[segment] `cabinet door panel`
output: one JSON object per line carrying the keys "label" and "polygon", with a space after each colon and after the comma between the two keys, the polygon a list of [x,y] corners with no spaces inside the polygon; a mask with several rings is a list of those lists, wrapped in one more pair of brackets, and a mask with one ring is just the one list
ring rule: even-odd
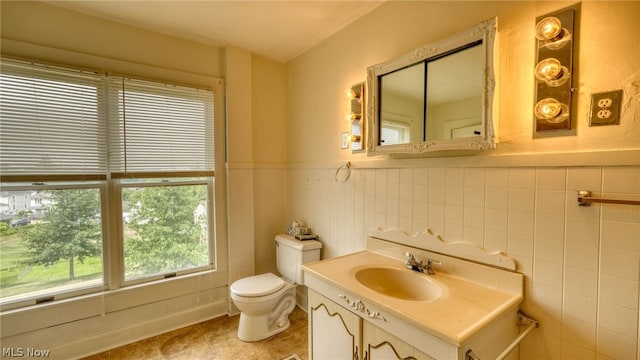
{"label": "cabinet door panel", "polygon": [[432,357],[424,353],[404,342],[398,338],[379,328],[369,323],[365,322],[363,332],[363,342],[365,345],[364,350],[366,354],[365,360],[434,360]]}
{"label": "cabinet door panel", "polygon": [[309,292],[309,326],[310,330],[309,339],[309,343],[310,359],[315,360],[354,359],[361,359],[360,349],[361,340],[362,320],[357,316],[310,289]]}

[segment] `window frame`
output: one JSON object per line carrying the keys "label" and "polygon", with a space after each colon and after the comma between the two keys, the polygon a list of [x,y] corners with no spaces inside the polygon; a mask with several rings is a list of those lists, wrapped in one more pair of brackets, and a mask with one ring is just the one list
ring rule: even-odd
{"label": "window frame", "polygon": [[[113,205],[120,202],[117,179],[111,177],[107,171],[106,178],[98,175],[80,175],[78,180],[101,182],[100,191],[102,224],[103,268],[102,284],[87,290],[58,292],[51,289],[54,299],[51,304],[63,299],[87,300],[87,296],[124,296],[128,293],[140,291],[153,291],[152,287],[163,286],[167,281],[185,284],[194,282],[190,278],[194,275],[207,277],[215,280],[211,287],[227,285],[226,275],[228,270],[226,247],[226,242],[217,240],[226,236],[226,215],[223,210],[226,205],[224,169],[224,80],[210,76],[176,72],[144,65],[129,64],[127,65],[140,71],[141,76],[122,75],[126,72],[94,71],[102,76],[108,74],[128,78],[207,90],[211,92],[213,108],[211,120],[214,131],[214,170],[206,173],[211,177],[207,180],[209,261],[209,265],[181,271],[169,279],[164,276],[142,278],[138,281],[124,281],[124,265],[122,236],[118,236],[119,222],[112,219],[122,219],[122,210],[120,205]],[[65,175],[57,175],[50,176],[39,174],[33,178],[35,185],[27,186],[30,190],[56,188],[60,186],[57,182],[76,179]],[[0,299],[0,312],[16,309],[28,310],[30,305],[35,305],[37,296],[26,296],[19,300],[10,302]],[[28,59],[17,59],[38,64],[51,65],[62,69],[88,71],[75,66],[54,64],[44,61]],[[3,190],[10,187],[4,185],[14,181],[19,181],[18,177],[2,176]],[[169,172],[153,174],[153,177],[172,176],[177,174]],[[136,300],[125,301],[139,304],[148,303],[148,300]],[[149,174],[127,174],[126,177],[137,176],[150,177]],[[106,60],[117,68],[123,64]],[[3,54],[3,59],[14,59]]]}
{"label": "window frame", "polygon": [[[110,271],[110,265],[105,259],[107,248],[105,233],[107,230],[106,222],[101,220],[102,268],[102,277],[91,282],[101,282],[95,285],[89,284],[85,286],[74,286],[69,290],[63,290],[65,286],[59,286],[31,292],[21,295],[16,295],[0,299],[0,311],[10,310],[48,302],[55,300],[64,300],[100,292],[109,287],[106,281],[106,276]],[[97,189],[100,194],[100,207],[101,215],[102,219],[107,210],[107,190],[108,186],[106,181],[80,181],[76,182],[68,182],[44,184],[30,184],[20,183],[13,185],[9,185],[3,184],[2,191],[40,191],[74,189]]]}
{"label": "window frame", "polygon": [[[212,176],[196,180],[176,180],[176,177],[155,181],[136,183],[125,183],[121,179],[113,180],[115,192],[109,199],[113,202],[112,207],[117,209],[121,219],[123,218],[122,203],[122,190],[128,188],[175,186],[190,185],[205,185],[207,192],[207,218],[208,244],[209,253],[208,256],[208,264],[181,270],[167,272],[134,278],[126,280],[126,269],[124,263],[124,230],[122,221],[116,221],[118,226],[114,228],[116,232],[113,236],[117,241],[120,246],[119,256],[118,258],[123,264],[114,271],[113,275],[117,280],[118,287],[124,287],[162,280],[207,271],[213,271],[217,270],[215,243],[211,237],[215,234],[214,209],[215,202],[214,191],[215,178]],[[137,177],[134,179],[141,179]]]}

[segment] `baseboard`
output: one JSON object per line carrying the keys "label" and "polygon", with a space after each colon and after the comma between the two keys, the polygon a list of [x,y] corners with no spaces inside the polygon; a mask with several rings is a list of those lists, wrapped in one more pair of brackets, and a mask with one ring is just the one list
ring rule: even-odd
{"label": "baseboard", "polygon": [[143,323],[102,334],[97,336],[70,343],[51,349],[51,359],[77,359],[106,351],[141,340],[187,326],[218,317],[227,315],[227,303],[226,299],[221,299],[220,301],[202,306],[159,318]]}

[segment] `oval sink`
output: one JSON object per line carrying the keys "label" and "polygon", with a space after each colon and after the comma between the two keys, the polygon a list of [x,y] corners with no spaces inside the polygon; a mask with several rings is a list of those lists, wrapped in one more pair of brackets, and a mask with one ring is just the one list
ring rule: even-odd
{"label": "oval sink", "polygon": [[442,292],[439,286],[425,276],[406,269],[377,267],[361,269],[355,273],[355,277],[358,282],[364,286],[380,294],[405,300],[424,301],[431,301],[440,297]]}

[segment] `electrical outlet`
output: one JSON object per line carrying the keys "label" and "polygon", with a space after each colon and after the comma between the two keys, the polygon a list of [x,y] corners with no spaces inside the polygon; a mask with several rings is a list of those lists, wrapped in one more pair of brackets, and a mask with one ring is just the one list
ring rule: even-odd
{"label": "electrical outlet", "polygon": [[619,124],[622,95],[622,90],[618,90],[614,91],[592,94],[592,99],[590,113],[590,126],[613,125]]}
{"label": "electrical outlet", "polygon": [[598,119],[607,119],[611,116],[612,112],[609,110],[604,110],[602,109],[598,111],[597,115]]}
{"label": "electrical outlet", "polygon": [[612,103],[612,100],[609,98],[603,98],[605,99],[600,99],[598,102],[598,107],[603,108],[607,108],[611,107]]}

